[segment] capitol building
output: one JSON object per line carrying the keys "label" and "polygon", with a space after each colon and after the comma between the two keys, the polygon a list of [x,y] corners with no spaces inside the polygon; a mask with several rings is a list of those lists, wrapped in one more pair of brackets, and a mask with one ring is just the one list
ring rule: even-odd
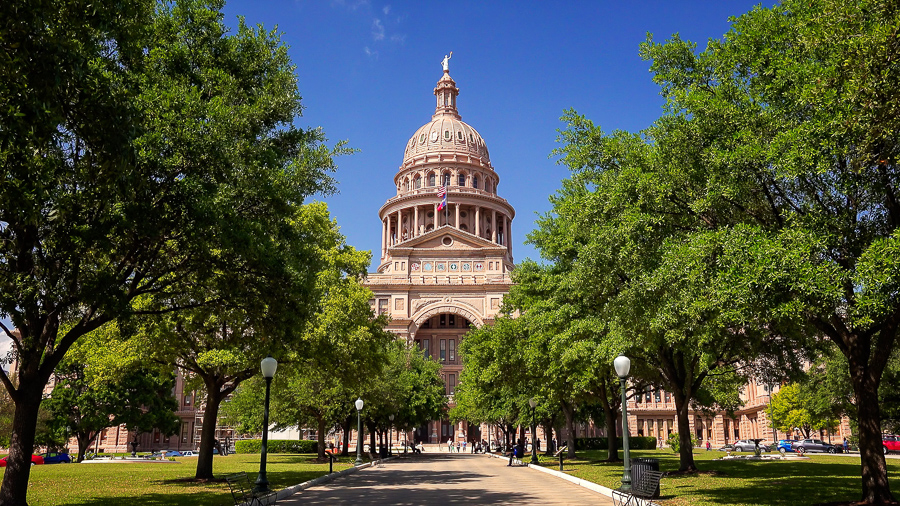
{"label": "capitol building", "polygon": [[[379,209],[382,243],[377,271],[369,274],[366,284],[373,292],[376,313],[391,315],[388,330],[420,348],[423,353],[441,362],[446,394],[452,402],[462,366],[458,351],[460,341],[471,325],[479,326],[492,324],[512,283],[510,273],[514,266],[512,250],[512,224],[516,211],[499,193],[501,179],[491,162],[488,148],[482,136],[462,119],[457,107],[459,91],[449,72],[447,57],[444,62],[444,71],[434,90],[436,105],[430,121],[417,129],[406,144],[402,163],[394,176],[396,191]],[[418,442],[436,443],[462,435],[471,440],[481,439],[481,427],[459,425],[454,429],[448,420],[432,422],[415,430],[413,436]]]}

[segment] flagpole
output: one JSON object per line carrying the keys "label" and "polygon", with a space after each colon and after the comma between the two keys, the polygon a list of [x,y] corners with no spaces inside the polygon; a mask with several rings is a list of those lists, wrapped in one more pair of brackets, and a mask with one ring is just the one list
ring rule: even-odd
{"label": "flagpole", "polygon": [[447,204],[445,206],[445,225],[449,225],[449,196],[446,184],[445,186],[445,199],[447,200]]}

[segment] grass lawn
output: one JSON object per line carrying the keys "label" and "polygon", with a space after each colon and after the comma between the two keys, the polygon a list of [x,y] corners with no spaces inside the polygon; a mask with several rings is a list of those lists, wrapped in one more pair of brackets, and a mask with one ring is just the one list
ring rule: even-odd
{"label": "grass lawn", "polygon": [[[660,498],[667,505],[806,505],[844,501],[859,500],[861,493],[860,465],[858,456],[829,456],[813,453],[810,460],[790,461],[720,461],[712,460],[724,456],[724,452],[695,450],[694,459],[701,473],[693,475],[663,477]],[[606,458],[606,451],[580,451],[577,459],[564,461],[564,470],[569,474],[611,488],[620,487],[622,474],[622,463],[610,464],[601,461]],[[650,457],[659,459],[661,472],[677,471],[679,456],[670,450],[637,450],[630,453],[632,457]],[[900,460],[887,459],[891,489],[900,492],[900,480],[896,477],[900,468]],[[542,465],[558,470],[558,461],[542,456]]]}
{"label": "grass lawn", "polygon": [[[194,478],[197,457],[176,458],[178,464],[148,463],[59,464],[36,466],[32,468],[28,496],[29,506],[62,505],[186,505],[232,506],[233,502],[227,485],[224,481],[213,483],[193,483],[182,480]],[[269,454],[267,460],[267,477],[273,490],[285,488],[327,474],[329,465],[316,463],[314,455]],[[226,457],[215,456],[213,469],[216,477],[221,478],[228,474],[245,471],[254,482],[259,470],[259,455],[233,454]],[[349,458],[341,458],[342,463],[335,462],[335,472],[350,467]]]}

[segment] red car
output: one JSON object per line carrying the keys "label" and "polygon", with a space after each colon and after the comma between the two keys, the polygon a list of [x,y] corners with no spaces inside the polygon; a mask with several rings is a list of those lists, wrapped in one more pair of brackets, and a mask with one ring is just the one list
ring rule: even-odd
{"label": "red car", "polygon": [[900,438],[896,435],[884,434],[882,435],[883,445],[883,451],[885,455],[891,452],[896,452],[900,451]]}
{"label": "red car", "polygon": [[[32,455],[31,460],[32,466],[37,465],[43,465],[44,461],[43,457],[39,455]],[[7,463],[7,457],[3,457],[0,461],[0,467],[6,467]]]}

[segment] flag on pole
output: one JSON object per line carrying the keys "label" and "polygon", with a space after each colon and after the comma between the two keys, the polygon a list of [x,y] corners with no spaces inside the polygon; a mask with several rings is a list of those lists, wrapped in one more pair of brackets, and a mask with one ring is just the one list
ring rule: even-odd
{"label": "flag on pole", "polygon": [[437,196],[443,199],[442,200],[441,202],[438,206],[437,210],[440,211],[444,209],[447,205],[447,197],[446,186],[442,186],[439,190]]}

